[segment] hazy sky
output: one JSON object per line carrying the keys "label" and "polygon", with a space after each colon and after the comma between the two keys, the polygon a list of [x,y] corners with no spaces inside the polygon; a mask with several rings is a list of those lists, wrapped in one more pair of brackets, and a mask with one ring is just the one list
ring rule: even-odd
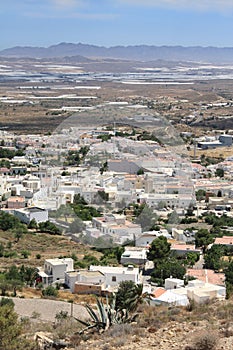
{"label": "hazy sky", "polygon": [[61,42],[84,43],[107,46],[144,44],[153,45],[176,45],[191,46],[195,45],[208,46],[233,46],[233,0],[0,0],[0,14],[1,18],[0,25],[1,40],[0,49],[18,45],[47,46]]}

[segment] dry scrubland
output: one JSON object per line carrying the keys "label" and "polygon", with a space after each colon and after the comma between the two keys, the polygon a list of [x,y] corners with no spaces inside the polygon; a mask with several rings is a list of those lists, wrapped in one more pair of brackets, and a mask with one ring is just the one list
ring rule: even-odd
{"label": "dry scrubland", "polygon": [[[161,350],[231,350],[233,342],[233,329],[232,325],[233,313],[233,301],[229,300],[198,306],[192,304],[190,308],[166,307],[154,307],[146,305],[139,306],[137,323],[117,325],[102,334],[86,334],[81,337],[76,334],[82,327],[76,321],[69,319],[54,323],[54,316],[62,310],[70,313],[71,303],[65,304],[61,301],[74,301],[78,318],[85,313],[78,306],[86,303],[95,304],[95,297],[73,295],[64,291],[60,291],[56,302],[49,303],[50,309],[46,307],[46,302],[42,303],[38,309],[38,301],[41,297],[41,291],[30,288],[24,288],[16,293],[23,298],[16,300],[16,310],[23,319],[27,335],[31,336],[37,331],[49,332],[52,338],[62,337],[73,344],[69,349],[86,350],[112,350],[118,348],[124,350],[138,350],[142,348],[150,350],[157,348]],[[45,258],[75,253],[81,259],[84,254],[95,253],[88,248],[70,241],[65,237],[30,233],[24,235],[16,244],[14,236],[7,232],[0,232],[0,242],[6,244],[11,242],[11,248],[20,253],[24,249],[30,250],[31,254],[28,259],[14,258],[0,258],[1,269],[12,264],[32,266],[42,265]],[[39,252],[42,256],[39,260],[35,257]],[[27,298],[33,298],[29,306]]]}
{"label": "dry scrubland", "polygon": [[[137,323],[117,325],[102,334],[86,334],[82,337],[76,334],[80,329],[76,321],[68,319],[53,323],[44,317],[46,312],[29,310],[30,306],[18,309],[19,315],[24,317],[23,321],[25,332],[31,336],[37,331],[51,332],[53,338],[65,338],[73,344],[73,349],[84,350],[112,350],[118,348],[124,350],[154,349],[165,350],[233,350],[233,300],[199,306],[191,305],[190,309],[173,307],[151,307],[147,305],[140,306]],[[107,101],[124,101],[136,103],[146,103],[150,101],[156,101],[153,106],[153,110],[173,121],[179,131],[191,131],[199,136],[213,128],[232,128],[232,118],[226,122],[222,120],[207,120],[210,115],[214,117],[233,115],[233,106],[226,109],[219,107],[201,110],[201,104],[213,103],[233,98],[233,81],[213,80],[212,81],[198,82],[186,86],[182,85],[171,86],[167,85],[128,85],[115,82],[97,81],[90,83],[97,86],[101,84],[101,89],[95,90],[80,89],[75,92],[79,95],[96,95],[96,99],[78,102],[74,99],[62,99],[56,100],[46,99],[47,91],[33,91],[37,97],[45,96],[35,104],[17,105],[0,103],[0,127],[19,133],[40,133],[51,132],[71,114],[66,112],[53,113],[52,109],[61,107],[65,105],[74,106],[78,105],[89,106],[103,103]],[[44,259],[75,254],[81,260],[85,254],[99,255],[88,247],[72,242],[65,237],[31,233],[24,235],[17,243],[14,235],[8,232],[0,232],[0,242],[8,249],[16,252],[16,257],[6,258],[0,257],[0,270],[5,269],[14,264],[36,267],[44,265]],[[32,83],[18,82],[2,82],[0,84],[0,96],[6,96],[13,99],[18,99],[22,95],[17,88],[18,84],[26,86]],[[70,300],[78,304],[87,302],[94,304],[95,300],[94,296],[76,296],[60,290],[57,300]],[[202,123],[191,127],[180,122],[181,118],[198,111],[203,113]],[[29,298],[34,298],[33,302],[37,303],[36,299],[41,298],[41,291],[30,288],[24,288],[16,294],[25,298],[24,302]],[[232,154],[232,148],[222,149],[210,150],[203,152],[197,152],[197,157],[203,153],[208,156],[223,157]],[[72,82],[69,89],[50,90],[49,97],[74,93]],[[29,258],[23,258],[21,253],[25,250],[30,252]],[[93,67],[87,64],[86,69],[93,72]],[[62,310],[61,303],[56,310]],[[108,68],[112,67],[112,62]]]}
{"label": "dry scrubland", "polygon": [[[138,318],[136,323],[130,324],[119,324],[100,334],[95,333],[91,334],[84,333],[81,337],[78,333],[82,327],[74,320],[69,318],[53,323],[45,321],[41,322],[41,313],[35,312],[28,318],[24,320],[25,324],[25,330],[27,334],[33,334],[37,331],[49,332],[49,336],[55,339],[62,338],[71,344],[68,348],[79,350],[112,350],[118,348],[124,350],[135,350],[144,349],[151,350],[156,348],[162,350],[232,350],[233,338],[233,329],[232,325],[233,309],[233,301],[224,301],[200,306],[192,305],[190,309],[184,308],[172,307],[168,308],[163,306],[154,307],[146,305],[140,306],[138,310]],[[43,313],[43,306],[41,310]]]}
{"label": "dry scrubland", "polygon": [[[203,113],[203,120],[201,125],[195,125],[195,128],[182,124],[177,128],[188,131],[192,130],[198,133],[209,127],[213,127],[222,128],[226,127],[231,128],[232,119],[215,121],[207,120],[209,116],[225,116],[233,115],[233,107],[228,107],[225,112],[223,108],[217,107],[210,110],[201,110],[201,104],[215,103],[217,101],[225,101],[225,98],[232,98],[232,82],[210,81],[203,83],[197,82],[191,85],[142,85],[124,84],[116,82],[96,81],[92,81],[88,85],[101,86],[101,89],[97,90],[80,89],[74,90],[75,84],[70,84],[70,91],[67,87],[63,90],[59,82],[59,90],[39,90],[33,90],[32,94],[42,99],[36,100],[36,104],[23,104],[25,105],[0,103],[0,126],[18,133],[42,133],[51,132],[73,113],[62,111],[56,112],[52,109],[57,109],[63,106],[94,106],[109,101],[123,101],[137,103],[146,103],[146,101],[156,101],[154,104],[154,111],[179,124],[180,119],[196,111]],[[21,99],[31,97],[26,93],[18,90],[18,85],[27,86],[32,84],[21,82],[0,82],[0,96],[8,97],[10,99]],[[70,98],[68,99],[47,99],[46,96],[53,97],[60,95],[68,95],[71,94],[76,94],[80,96],[95,96],[96,99],[79,100]],[[43,86],[49,88],[50,84],[44,82]],[[86,82],[81,85],[87,85]]]}
{"label": "dry scrubland", "polygon": [[[92,251],[89,247],[81,244],[76,243],[67,238],[63,236],[55,236],[43,233],[35,233],[33,232],[23,235],[17,243],[13,233],[9,232],[0,231],[0,242],[5,246],[7,250],[14,251],[17,253],[17,257],[13,257],[9,258],[0,257],[0,269],[4,269],[14,264],[19,265],[26,264],[24,265],[34,267],[39,266],[43,266],[45,258],[46,259],[67,256],[74,254],[76,255],[78,259],[82,259],[85,254],[90,254],[98,257],[100,253]],[[21,256],[21,252],[25,250],[31,254],[26,259]],[[38,260],[38,254],[40,255]]]}
{"label": "dry scrubland", "polygon": [[[197,150],[196,153],[196,157],[198,158],[204,155],[207,157],[220,158],[224,158],[232,156],[233,152],[233,146],[229,147],[222,147],[213,149],[203,150]],[[193,156],[193,151],[188,154],[191,156]]]}
{"label": "dry scrubland", "polygon": [[112,350],[118,348],[125,350],[138,350],[143,348],[151,350],[156,348],[162,350],[219,350],[223,349],[228,350],[232,349],[233,339],[233,329],[232,325],[233,309],[233,305],[231,301],[227,301],[222,303],[217,302],[212,305],[194,306],[192,310],[180,308],[153,307],[147,306],[140,307],[139,314],[138,323],[134,325],[125,324],[116,326],[99,336],[95,336],[76,349],[82,350],[87,349],[92,350],[96,349],[105,350]]}

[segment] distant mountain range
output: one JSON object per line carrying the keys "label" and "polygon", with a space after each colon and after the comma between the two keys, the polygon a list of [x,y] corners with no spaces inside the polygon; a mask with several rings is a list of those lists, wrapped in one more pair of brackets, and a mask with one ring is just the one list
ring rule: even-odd
{"label": "distant mountain range", "polygon": [[161,59],[164,60],[205,62],[216,63],[233,63],[233,47],[220,48],[216,47],[202,47],[198,46],[194,47],[170,46],[150,46],[146,45],[126,46],[115,46],[107,48],[107,47],[78,43],[79,44],[69,43],[61,43],[46,48],[44,47],[23,47],[19,46],[2,50],[0,52],[0,56],[9,57],[23,57],[38,58],[67,57],[78,56],[80,60],[85,60],[85,58],[106,58],[130,60],[148,61]]}

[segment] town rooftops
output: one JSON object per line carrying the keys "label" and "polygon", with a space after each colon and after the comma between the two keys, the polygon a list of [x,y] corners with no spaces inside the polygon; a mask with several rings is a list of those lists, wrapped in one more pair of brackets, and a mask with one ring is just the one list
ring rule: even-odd
{"label": "town rooftops", "polygon": [[9,197],[7,201],[10,202],[14,203],[19,202],[23,203],[24,201],[25,203],[25,198],[24,197],[16,196],[11,196],[13,197]]}
{"label": "town rooftops", "polygon": [[191,251],[195,251],[199,252],[201,251],[200,249],[196,249],[195,246],[196,245],[180,244],[172,244],[171,249],[172,250],[180,250]]}
{"label": "town rooftops", "polygon": [[91,265],[89,269],[91,271],[99,271],[103,273],[103,274],[107,273],[124,274],[138,274],[139,272],[139,268],[136,268],[131,265],[129,265],[126,267],[120,267],[102,266],[97,266]]}
{"label": "town rooftops", "polygon": [[37,207],[28,207],[24,209],[27,210],[25,211],[32,212],[45,211],[45,209]]}
{"label": "town rooftops", "polygon": [[196,278],[199,280],[213,284],[220,285],[225,285],[224,280],[225,282],[225,277],[224,273],[217,273],[212,270],[208,269],[194,269],[188,268],[186,274],[187,276],[191,276]]}
{"label": "town rooftops", "polygon": [[69,263],[72,263],[73,261],[73,259],[71,258],[61,258],[63,259],[57,258],[53,258],[55,259],[47,259],[46,258],[45,263],[50,263],[50,264],[55,266],[56,265],[61,265]]}
{"label": "town rooftops", "polygon": [[156,288],[152,293],[151,293],[154,298],[158,298],[159,297],[166,292],[166,289],[161,287]]}
{"label": "town rooftops", "polygon": [[233,236],[222,236],[224,237],[219,237],[215,238],[214,244],[229,245],[233,245]]}
{"label": "town rooftops", "polygon": [[73,276],[74,277],[78,275],[85,277],[94,278],[92,277],[104,276],[104,274],[102,272],[98,271],[82,270],[79,270],[75,271],[69,271],[65,273],[71,277]]}

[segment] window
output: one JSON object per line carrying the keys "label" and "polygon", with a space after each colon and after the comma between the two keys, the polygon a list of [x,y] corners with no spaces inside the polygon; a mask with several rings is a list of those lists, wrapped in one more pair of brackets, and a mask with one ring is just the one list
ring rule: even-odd
{"label": "window", "polygon": [[112,282],[116,282],[116,276],[112,276]]}

